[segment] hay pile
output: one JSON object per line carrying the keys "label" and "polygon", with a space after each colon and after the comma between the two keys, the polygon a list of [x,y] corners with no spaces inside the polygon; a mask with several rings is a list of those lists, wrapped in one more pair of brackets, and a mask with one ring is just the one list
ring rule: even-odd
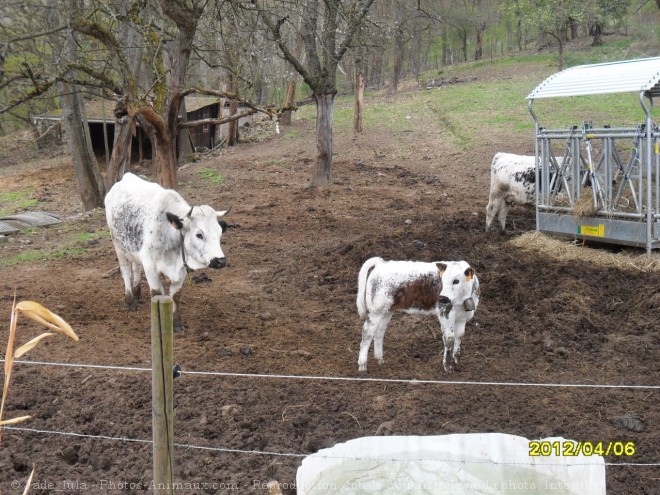
{"label": "hay pile", "polygon": [[528,232],[507,242],[520,249],[540,255],[550,257],[559,261],[569,262],[574,261],[586,261],[602,266],[623,269],[629,269],[644,272],[660,272],[660,254],[655,252],[648,256],[644,250],[630,248],[630,251],[623,251],[616,254],[603,249],[593,249],[582,245],[581,241],[568,241],[556,239],[539,232]]}

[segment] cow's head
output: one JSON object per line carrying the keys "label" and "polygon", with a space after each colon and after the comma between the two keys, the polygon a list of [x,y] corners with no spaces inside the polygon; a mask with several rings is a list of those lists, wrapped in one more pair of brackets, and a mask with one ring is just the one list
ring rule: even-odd
{"label": "cow's head", "polygon": [[466,261],[457,261],[453,262],[444,262],[436,263],[442,280],[442,288],[438,303],[442,308],[445,315],[446,316],[453,306],[459,305],[463,306],[465,310],[470,311],[475,309],[472,297],[476,283],[475,271]]}
{"label": "cow's head", "polygon": [[182,240],[182,255],[185,263],[190,269],[217,268],[222,268],[226,266],[226,258],[221,248],[220,239],[227,226],[226,222],[219,219],[228,213],[230,209],[218,211],[207,205],[192,207],[186,216],[182,218],[167,211],[166,216],[171,225],[180,232]]}

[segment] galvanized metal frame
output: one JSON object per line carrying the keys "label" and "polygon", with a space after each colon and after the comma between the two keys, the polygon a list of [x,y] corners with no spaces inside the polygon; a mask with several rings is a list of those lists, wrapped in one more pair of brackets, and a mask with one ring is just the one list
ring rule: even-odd
{"label": "galvanized metal frame", "polygon": [[[536,187],[536,230],[569,236],[579,239],[589,239],[609,243],[645,247],[647,252],[660,247],[660,133],[652,122],[653,96],[660,94],[660,58],[576,67],[576,72],[565,74],[572,69],[553,75],[538,86],[528,97],[528,108],[535,124]],[[541,127],[533,106],[535,98],[597,94],[630,91],[631,85],[643,80],[641,91],[638,84],[639,100],[644,113],[644,123],[633,127],[591,127],[588,123],[563,129],[546,129]],[[625,161],[616,145],[622,141],[630,151]],[[635,75],[634,82],[627,81],[626,63]],[[596,90],[591,89],[585,80],[591,74],[594,78]],[[577,207],[586,205],[592,210],[584,217]],[[605,75],[609,75],[613,86],[609,87],[601,79]],[[582,199],[589,188],[590,199]],[[652,71],[644,80],[643,71]],[[570,80],[578,73],[579,81]]]}

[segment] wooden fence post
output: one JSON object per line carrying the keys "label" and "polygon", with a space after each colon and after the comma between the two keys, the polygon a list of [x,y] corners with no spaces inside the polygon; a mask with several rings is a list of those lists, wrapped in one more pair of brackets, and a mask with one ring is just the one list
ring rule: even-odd
{"label": "wooden fence post", "polygon": [[152,411],[153,445],[153,476],[154,494],[173,494],[173,366],[173,302],[170,296],[154,296],[151,301],[152,380]]}

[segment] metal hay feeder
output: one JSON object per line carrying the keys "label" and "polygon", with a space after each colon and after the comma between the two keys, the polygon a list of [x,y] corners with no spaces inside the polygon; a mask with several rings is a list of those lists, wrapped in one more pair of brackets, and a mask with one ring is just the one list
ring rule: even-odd
{"label": "metal hay feeder", "polygon": [[[536,230],[607,243],[643,247],[650,253],[652,249],[660,248],[660,165],[659,154],[660,132],[651,119],[654,97],[660,96],[660,57],[608,63],[576,66],[557,73],[545,80],[528,95],[528,107],[535,124],[536,186]],[[617,93],[636,92],[645,115],[644,122],[634,127],[594,127],[588,122],[565,129],[548,129],[541,127],[532,105],[536,99]]]}

